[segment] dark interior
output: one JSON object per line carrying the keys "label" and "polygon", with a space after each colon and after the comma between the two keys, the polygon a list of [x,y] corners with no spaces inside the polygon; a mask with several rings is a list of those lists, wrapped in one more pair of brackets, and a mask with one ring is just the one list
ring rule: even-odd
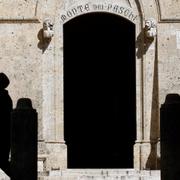
{"label": "dark interior", "polygon": [[64,121],[65,139],[68,149],[68,168],[133,168],[133,148],[136,138],[136,115],[135,64],[135,25],[129,21],[121,17],[106,13],[91,13],[79,16],[64,24]]}

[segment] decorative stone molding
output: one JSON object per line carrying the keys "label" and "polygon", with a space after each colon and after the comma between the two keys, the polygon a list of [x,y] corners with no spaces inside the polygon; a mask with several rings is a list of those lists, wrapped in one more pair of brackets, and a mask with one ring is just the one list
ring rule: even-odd
{"label": "decorative stone molding", "polygon": [[180,1],[168,0],[156,0],[157,8],[159,16],[159,22],[162,23],[179,23],[180,21],[180,13],[179,9]]}
{"label": "decorative stone molding", "polygon": [[145,29],[144,27],[146,38],[154,38],[156,36],[157,32],[157,24],[155,19],[151,18],[150,18],[146,20],[145,23]]}
{"label": "decorative stone molding", "polygon": [[0,24],[21,24],[24,23],[22,24],[28,23],[32,23],[30,24],[35,23],[40,23],[39,19],[36,17],[32,18],[0,18]]}
{"label": "decorative stone molding", "polygon": [[50,39],[54,36],[54,32],[53,28],[54,24],[50,18],[46,18],[43,23],[43,37],[46,39]]}
{"label": "decorative stone molding", "polygon": [[[6,20],[9,21],[13,22],[17,20],[25,20],[30,21],[36,19],[40,17],[41,9],[42,6],[39,5],[40,1],[41,0],[17,0],[19,1],[11,0],[1,0],[0,3],[1,4],[0,9],[1,12],[0,17],[0,21],[1,21],[5,22]],[[18,21],[17,23],[19,23]]]}

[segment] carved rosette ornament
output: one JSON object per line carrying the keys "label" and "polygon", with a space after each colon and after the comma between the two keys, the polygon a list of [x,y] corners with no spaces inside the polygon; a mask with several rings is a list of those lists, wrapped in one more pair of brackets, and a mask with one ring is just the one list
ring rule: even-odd
{"label": "carved rosette ornament", "polygon": [[157,23],[155,19],[151,18],[147,19],[145,22],[145,26],[144,31],[145,29],[145,34],[146,38],[148,38],[153,39],[157,34]]}
{"label": "carved rosette ornament", "polygon": [[43,23],[43,37],[46,39],[50,39],[54,36],[54,32],[53,28],[54,24],[50,18],[46,18]]}

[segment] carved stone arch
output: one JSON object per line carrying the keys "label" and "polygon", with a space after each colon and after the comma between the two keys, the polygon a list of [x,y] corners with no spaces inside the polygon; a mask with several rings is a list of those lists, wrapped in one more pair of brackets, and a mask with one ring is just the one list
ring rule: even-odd
{"label": "carved stone arch", "polygon": [[[136,119],[137,129],[137,139],[136,143],[134,147],[134,167],[138,169],[143,169],[147,168],[147,160],[151,152],[150,126],[151,122],[151,116],[147,115],[146,111],[151,108],[152,102],[152,95],[151,95],[149,104],[147,103],[148,99],[146,99],[148,88],[153,89],[153,77],[149,85],[145,82],[148,75],[149,71],[147,73],[147,61],[152,58],[154,59],[150,64],[154,70],[155,50],[156,51],[155,43],[153,42],[151,47],[144,53],[144,36],[143,32],[144,24],[144,20],[149,17],[151,17],[151,14],[149,14],[148,7],[140,0],[107,0],[108,4],[116,5],[120,7],[125,7],[128,9],[132,10],[134,16],[137,15],[134,22],[136,26],[136,109],[137,115]],[[46,56],[44,56],[43,68],[47,70],[50,65],[53,67],[53,76],[51,82],[47,74],[43,78],[44,84],[49,84],[43,87],[44,94],[51,92],[49,101],[45,102],[43,106],[44,112],[49,108],[53,108],[49,111],[53,113],[49,116],[49,119],[45,118],[44,117],[44,121],[46,121],[44,129],[44,138],[47,143],[47,147],[55,146],[59,147],[58,152],[62,152],[61,157],[63,156],[63,163],[62,167],[66,167],[66,146],[64,143],[64,139],[63,120],[64,116],[63,93],[63,25],[62,16],[70,10],[72,14],[73,13],[72,9],[81,5],[85,6],[87,2],[86,0],[82,0],[80,1],[76,0],[70,1],[65,0],[60,3],[56,3],[56,9],[54,17],[54,29],[55,33],[54,36],[54,40],[51,45],[54,51],[54,55],[52,55],[52,59],[51,64],[48,64],[46,60]],[[95,4],[104,4],[104,0],[92,0],[88,2],[90,5]],[[90,12],[102,12],[114,13],[106,10],[91,10]],[[156,5],[154,0],[150,0],[154,10],[156,9]],[[71,16],[76,18],[76,11],[75,14]],[[154,159],[152,159],[154,165],[156,163]],[[155,19],[158,16],[155,13]],[[120,13],[119,16],[123,16]],[[83,14],[83,12],[79,14]],[[118,15],[118,13],[114,14]],[[144,134],[148,134],[147,136]],[[51,150],[54,148],[50,148]]]}

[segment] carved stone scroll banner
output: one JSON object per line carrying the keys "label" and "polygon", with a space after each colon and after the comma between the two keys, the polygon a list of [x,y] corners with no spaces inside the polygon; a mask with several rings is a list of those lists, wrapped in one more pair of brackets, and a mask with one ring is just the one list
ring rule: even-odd
{"label": "carved stone scroll banner", "polygon": [[[0,0],[0,22],[5,22],[5,21],[9,22],[14,20],[15,21],[33,21],[37,20],[37,14],[38,0],[17,0],[19,1],[11,0]],[[9,9],[8,11],[6,10]]]}
{"label": "carved stone scroll banner", "polygon": [[109,3],[87,3],[85,4],[79,4],[70,8],[67,10],[61,13],[60,17],[62,22],[64,23],[73,18],[79,15],[80,15],[93,12],[106,12],[116,14],[121,16],[135,23],[136,20],[138,16],[135,14],[134,14],[133,10],[129,7],[128,7],[121,5]]}

